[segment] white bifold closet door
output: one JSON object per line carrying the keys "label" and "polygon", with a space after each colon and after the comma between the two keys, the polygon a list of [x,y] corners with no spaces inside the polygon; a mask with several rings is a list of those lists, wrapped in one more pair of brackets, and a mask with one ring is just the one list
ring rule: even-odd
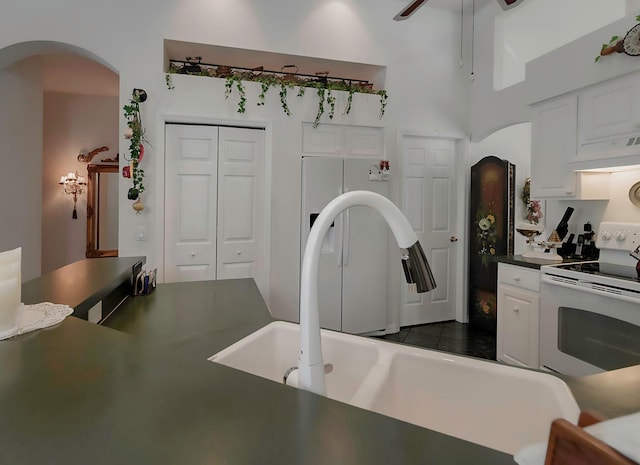
{"label": "white bifold closet door", "polygon": [[[320,324],[324,328],[351,333],[363,333],[385,331],[387,322],[387,244],[388,226],[379,213],[369,207],[357,206],[349,209],[336,218],[323,243],[319,267],[319,302]],[[302,222],[301,255],[303,255],[313,218],[332,200],[342,193],[355,190],[370,190],[388,197],[388,181],[369,181],[369,169],[380,160],[313,156],[305,156],[303,160],[302,179]]]}
{"label": "white bifold closet door", "polygon": [[264,201],[265,195],[264,172],[264,130],[259,129],[179,124],[166,124],[165,132],[165,282],[173,282],[253,277],[262,293],[266,295],[265,282],[266,272],[264,258]]}

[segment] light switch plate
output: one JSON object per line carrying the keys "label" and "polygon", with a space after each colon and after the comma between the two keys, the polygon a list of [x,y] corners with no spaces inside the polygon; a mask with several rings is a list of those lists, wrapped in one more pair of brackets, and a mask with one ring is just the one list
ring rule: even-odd
{"label": "light switch plate", "polygon": [[146,241],[147,239],[147,230],[146,226],[137,226],[136,231],[136,240],[141,241]]}

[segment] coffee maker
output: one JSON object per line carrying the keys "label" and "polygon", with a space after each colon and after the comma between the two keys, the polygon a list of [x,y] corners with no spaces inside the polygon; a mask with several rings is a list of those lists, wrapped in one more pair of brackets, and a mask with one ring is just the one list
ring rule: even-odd
{"label": "coffee maker", "polygon": [[596,248],[594,238],[595,232],[593,231],[591,223],[588,221],[583,227],[584,232],[578,235],[577,239],[576,248],[573,257],[578,259],[591,260],[597,260],[599,256],[599,249]]}

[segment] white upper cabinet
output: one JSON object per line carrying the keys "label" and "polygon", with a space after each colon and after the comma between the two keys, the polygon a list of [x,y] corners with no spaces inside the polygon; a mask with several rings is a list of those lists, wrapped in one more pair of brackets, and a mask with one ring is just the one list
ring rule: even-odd
{"label": "white upper cabinet", "polygon": [[578,156],[577,144],[578,136],[579,94],[572,93],[534,105],[532,113],[531,192],[532,198],[549,198],[579,200],[605,200],[609,198],[609,173],[576,172]]}
{"label": "white upper cabinet", "polygon": [[314,128],[311,123],[303,123],[303,153],[310,154],[360,155],[370,157],[383,157],[385,152],[384,141],[384,129],[380,127],[372,127],[341,125],[321,124]]}
{"label": "white upper cabinet", "polygon": [[587,88],[579,93],[578,107],[579,111],[578,130],[578,150],[574,166],[586,168],[592,168],[604,167],[606,164],[596,162],[612,160],[615,166],[626,163],[616,157],[637,156],[640,152],[640,74],[633,73],[621,77],[609,80]]}
{"label": "white upper cabinet", "polygon": [[577,124],[577,96],[572,94],[541,103],[534,106],[532,115],[531,194],[532,198],[565,197],[574,197],[576,192],[576,176],[569,166],[569,162],[575,158],[576,154]]}

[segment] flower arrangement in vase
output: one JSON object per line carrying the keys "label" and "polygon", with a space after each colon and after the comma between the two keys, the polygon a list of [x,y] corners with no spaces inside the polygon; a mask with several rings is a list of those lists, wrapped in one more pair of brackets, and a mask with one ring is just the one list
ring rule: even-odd
{"label": "flower arrangement in vase", "polygon": [[527,178],[523,187],[521,197],[525,207],[525,218],[529,223],[538,225],[543,217],[542,206],[540,200],[530,200],[530,190],[531,178]]}

